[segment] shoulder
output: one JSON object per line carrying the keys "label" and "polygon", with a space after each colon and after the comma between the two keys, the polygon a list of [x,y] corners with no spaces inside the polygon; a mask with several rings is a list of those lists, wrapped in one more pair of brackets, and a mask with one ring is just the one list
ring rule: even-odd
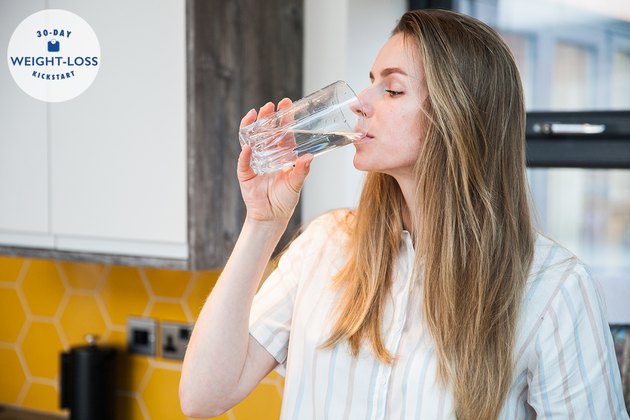
{"label": "shoulder", "polygon": [[324,227],[335,230],[341,229],[342,230],[347,230],[351,228],[352,223],[355,214],[354,210],[347,208],[338,208],[324,213],[318,216],[308,223],[307,223],[306,227],[316,226],[321,228]]}
{"label": "shoulder", "polygon": [[532,344],[532,340],[538,337],[546,331],[552,333],[557,330],[566,330],[568,334],[584,323],[596,324],[601,327],[604,317],[604,304],[600,294],[599,287],[586,265],[582,262],[570,251],[548,238],[539,234],[536,241],[534,258],[523,295],[521,314],[521,333],[519,338],[523,345]]}
{"label": "shoulder", "polygon": [[329,211],[315,218],[304,226],[302,236],[312,239],[317,239],[327,241],[333,239],[342,241],[346,239],[350,236],[352,229],[352,223],[354,219],[354,210],[343,208]]}
{"label": "shoulder", "polygon": [[353,211],[349,209],[337,209],[325,213],[304,224],[296,236],[291,242],[287,249],[280,256],[280,264],[282,264],[282,260],[299,260],[303,265],[312,260],[317,261],[328,255],[334,255],[339,256],[344,254],[347,248],[350,235],[353,217]]}
{"label": "shoulder", "polygon": [[573,254],[547,238],[539,237],[536,243],[536,257],[526,291],[522,314],[525,321],[519,334],[516,357],[517,370],[527,373],[528,401],[537,412],[553,413],[563,418],[575,417],[575,412],[593,419],[598,412],[607,418],[628,418],[623,403],[621,388],[612,339],[605,315],[604,305],[596,282],[585,265]]}
{"label": "shoulder", "polygon": [[538,234],[536,238],[534,256],[525,287],[525,305],[535,302],[547,301],[547,303],[562,291],[568,289],[575,292],[579,289],[586,289],[590,292],[597,292],[598,287],[587,266],[573,253],[556,242],[542,235]]}

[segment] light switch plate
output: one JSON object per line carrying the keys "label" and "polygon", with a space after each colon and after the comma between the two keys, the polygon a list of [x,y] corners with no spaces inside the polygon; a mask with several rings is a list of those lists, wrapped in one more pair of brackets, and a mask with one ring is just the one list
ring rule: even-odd
{"label": "light switch plate", "polygon": [[127,343],[129,353],[149,355],[150,356],[156,356],[157,320],[149,318],[143,318],[129,317],[127,321]]}
{"label": "light switch plate", "polygon": [[192,324],[188,323],[164,322],[160,322],[160,333],[161,331],[160,344],[161,356],[164,358],[183,360],[186,349],[192,330]]}

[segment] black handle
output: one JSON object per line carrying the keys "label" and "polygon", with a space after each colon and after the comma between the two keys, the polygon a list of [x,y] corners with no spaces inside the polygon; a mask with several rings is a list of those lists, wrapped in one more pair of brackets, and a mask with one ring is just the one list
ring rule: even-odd
{"label": "black handle", "polygon": [[630,111],[603,111],[561,112],[527,112],[526,138],[527,142],[527,163],[529,167],[557,168],[565,167],[588,168],[630,168]]}
{"label": "black handle", "polygon": [[532,127],[534,132],[538,134],[553,135],[597,135],[605,132],[606,128],[606,124],[578,123],[569,123],[547,122],[541,123],[534,123]]}

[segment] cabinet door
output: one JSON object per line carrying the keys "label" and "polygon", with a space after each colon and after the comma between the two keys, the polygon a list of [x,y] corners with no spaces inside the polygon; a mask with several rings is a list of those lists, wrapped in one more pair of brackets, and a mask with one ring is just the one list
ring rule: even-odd
{"label": "cabinet door", "polygon": [[69,10],[79,15],[91,25],[98,37],[101,49],[101,62],[99,72],[94,82],[82,95],[68,102],[49,104],[50,120],[52,209],[52,229],[56,237],[58,249],[183,258],[187,257],[186,124],[186,98],[185,1],[181,0],[156,3],[148,0],[125,2],[118,0],[103,2],[87,2],[80,0],[50,0],[49,7]]}
{"label": "cabinet door", "polygon": [[[47,135],[47,104],[27,96],[13,80],[7,65],[3,64],[0,68],[0,133],[0,244],[7,245],[42,247],[51,247],[53,242],[49,230],[48,142]],[[45,1],[33,1],[29,2],[0,2],[0,38],[8,43],[14,30],[23,19],[45,7]]]}

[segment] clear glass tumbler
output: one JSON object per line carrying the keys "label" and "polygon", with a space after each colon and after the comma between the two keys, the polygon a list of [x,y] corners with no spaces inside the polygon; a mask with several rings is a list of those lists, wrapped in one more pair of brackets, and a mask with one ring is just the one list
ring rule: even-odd
{"label": "clear glass tumbler", "polygon": [[252,149],[250,165],[256,174],[263,174],[273,172],[293,164],[301,156],[309,153],[316,156],[349,144],[363,137],[367,132],[368,121],[363,115],[361,103],[352,89],[343,81],[337,81],[295,102],[289,107],[278,111],[238,130],[241,145],[249,144]]}

